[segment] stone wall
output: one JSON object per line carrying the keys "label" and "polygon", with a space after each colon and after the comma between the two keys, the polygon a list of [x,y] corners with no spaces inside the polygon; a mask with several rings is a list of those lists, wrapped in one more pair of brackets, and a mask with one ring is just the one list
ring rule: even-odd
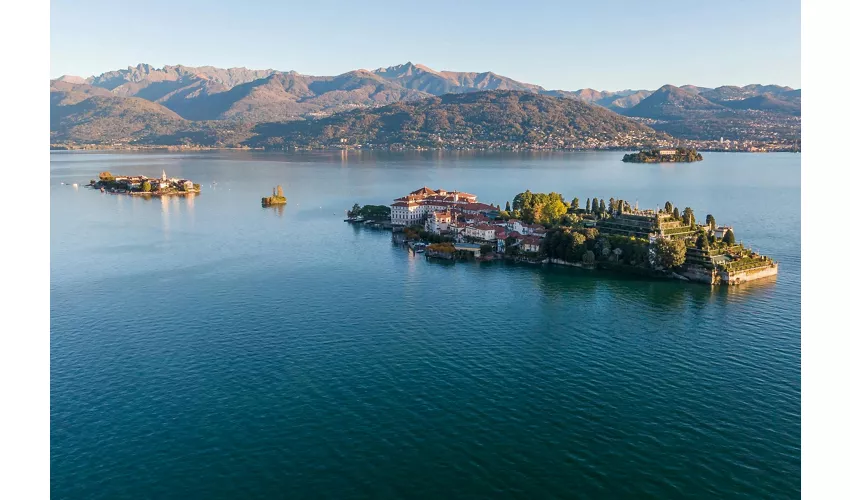
{"label": "stone wall", "polygon": [[689,280],[709,284],[720,284],[720,276],[711,270],[698,266],[687,266],[685,270],[680,274]]}
{"label": "stone wall", "polygon": [[773,264],[768,266],[729,273],[725,272],[719,273],[723,283],[732,285],[751,281],[771,276],[774,276],[778,274],[778,264]]}

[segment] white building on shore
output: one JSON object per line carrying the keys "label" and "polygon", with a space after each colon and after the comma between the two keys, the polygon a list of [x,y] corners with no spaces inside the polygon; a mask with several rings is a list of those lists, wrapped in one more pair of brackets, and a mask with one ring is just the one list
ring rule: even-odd
{"label": "white building on shore", "polygon": [[477,202],[477,195],[457,191],[433,190],[427,187],[423,187],[405,196],[395,199],[391,207],[391,224],[396,225],[408,226],[413,225],[425,225],[427,215],[432,212],[447,212],[468,204]]}

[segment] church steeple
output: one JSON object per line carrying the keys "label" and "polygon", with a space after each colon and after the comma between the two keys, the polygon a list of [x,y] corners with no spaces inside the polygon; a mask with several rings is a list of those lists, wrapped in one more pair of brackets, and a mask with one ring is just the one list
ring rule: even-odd
{"label": "church steeple", "polygon": [[167,178],[165,170],[163,168],[161,179],[163,181],[167,181]]}

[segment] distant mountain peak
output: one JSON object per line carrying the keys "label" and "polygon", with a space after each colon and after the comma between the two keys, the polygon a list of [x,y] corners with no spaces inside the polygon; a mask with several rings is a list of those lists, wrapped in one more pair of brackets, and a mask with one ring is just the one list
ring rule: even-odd
{"label": "distant mountain peak", "polygon": [[75,84],[82,84],[86,83],[86,79],[82,77],[73,75],[62,75],[55,80]]}

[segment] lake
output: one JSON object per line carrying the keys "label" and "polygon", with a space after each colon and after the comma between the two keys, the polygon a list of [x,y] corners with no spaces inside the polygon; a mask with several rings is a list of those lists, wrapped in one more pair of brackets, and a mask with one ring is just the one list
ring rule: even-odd
{"label": "lake", "polygon": [[[51,255],[51,491],[54,498],[663,498],[795,498],[800,492],[800,154],[704,153],[703,163],[654,165],[621,163],[622,152],[540,153],[261,153],[251,152],[151,153],[53,152],[50,165]],[[623,198],[645,209],[672,203],[734,227],[736,238],[779,261],[778,277],[731,288],[623,277],[602,272],[492,263],[440,264],[392,245],[390,233],[342,223],[352,204],[383,204],[422,186],[477,193],[480,201],[503,205],[523,190],[562,193],[565,198]],[[102,171],[159,177],[163,171],[203,185],[199,196],[148,199],[103,193],[82,187]],[[262,208],[259,200],[280,183],[289,202],[284,208]]]}

